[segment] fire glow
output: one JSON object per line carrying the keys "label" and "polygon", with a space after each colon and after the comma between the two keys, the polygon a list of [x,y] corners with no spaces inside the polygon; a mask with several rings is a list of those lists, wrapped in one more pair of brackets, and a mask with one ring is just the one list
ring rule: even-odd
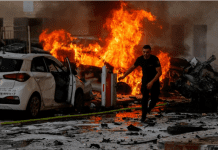
{"label": "fire glow", "polygon": [[[141,39],[143,33],[142,28],[142,21],[146,18],[150,21],[154,21],[157,19],[151,13],[143,10],[125,10],[126,3],[121,3],[121,9],[113,11],[112,18],[108,18],[104,26],[110,33],[105,40],[107,44],[102,48],[98,43],[90,44],[86,47],[82,45],[77,44],[73,44],[72,40],[77,40],[72,35],[64,30],[56,30],[50,33],[47,33],[48,30],[44,30],[39,37],[39,41],[43,43],[44,50],[49,51],[55,57],[62,61],[64,58],[59,55],[57,51],[63,51],[70,52],[72,56],[68,56],[71,62],[75,62],[77,67],[81,64],[100,67],[104,66],[105,62],[109,64],[114,67],[113,73],[117,73],[118,78],[134,63],[137,57],[135,48],[139,43]],[[125,82],[132,87],[132,95],[140,94],[140,87],[142,72],[136,69],[121,82]],[[161,52],[158,55],[162,68],[163,75],[161,76],[160,80],[164,79],[169,69],[170,64],[168,54]]]}

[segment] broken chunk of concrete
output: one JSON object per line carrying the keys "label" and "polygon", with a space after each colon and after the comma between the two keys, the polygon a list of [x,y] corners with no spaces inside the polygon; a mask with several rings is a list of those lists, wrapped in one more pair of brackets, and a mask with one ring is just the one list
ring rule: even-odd
{"label": "broken chunk of concrete", "polygon": [[57,140],[54,141],[55,146],[60,145],[64,145],[62,144],[64,143]]}
{"label": "broken chunk of concrete", "polygon": [[160,133],[159,135],[158,133],[157,138],[160,139],[161,137]]}
{"label": "broken chunk of concrete", "polygon": [[97,106],[93,103],[91,103],[90,106],[91,109],[96,107]]}
{"label": "broken chunk of concrete", "polygon": [[198,123],[205,124],[205,122],[199,121],[201,122],[196,122]]}
{"label": "broken chunk of concrete", "polygon": [[173,126],[169,126],[167,129],[168,133],[175,135],[175,134],[179,134],[191,132],[197,131],[208,130],[200,126],[198,127],[199,126],[185,125],[175,125]]}
{"label": "broken chunk of concrete", "polygon": [[19,127],[15,127],[11,128],[11,130],[18,130],[22,128]]}
{"label": "broken chunk of concrete", "polygon": [[141,129],[137,127],[136,127],[131,124],[132,125],[130,125],[126,128],[130,131],[140,131]]}
{"label": "broken chunk of concrete", "polygon": [[119,122],[114,122],[114,125],[121,125],[123,123]]}
{"label": "broken chunk of concrete", "polygon": [[105,139],[103,138],[102,142],[108,143],[111,142],[110,137],[109,139]]}
{"label": "broken chunk of concrete", "polygon": [[108,128],[108,124],[104,123],[102,123],[101,126],[103,128]]}
{"label": "broken chunk of concrete", "polygon": [[110,129],[108,126],[108,124],[104,123],[101,124],[102,129]]}
{"label": "broken chunk of concrete", "polygon": [[206,113],[202,113],[202,116],[206,116],[207,114]]}
{"label": "broken chunk of concrete", "polygon": [[100,148],[99,144],[92,144],[91,143],[90,148]]}
{"label": "broken chunk of concrete", "polygon": [[148,122],[149,127],[150,126],[153,126],[157,123],[152,121],[150,122]]}
{"label": "broken chunk of concrete", "polygon": [[125,139],[123,138],[118,138],[117,140],[117,144],[118,144],[125,141]]}
{"label": "broken chunk of concrete", "polygon": [[[150,120],[146,120],[144,123],[148,124],[148,126],[153,126],[157,123],[154,121]],[[146,125],[146,127],[147,127],[147,126]]]}

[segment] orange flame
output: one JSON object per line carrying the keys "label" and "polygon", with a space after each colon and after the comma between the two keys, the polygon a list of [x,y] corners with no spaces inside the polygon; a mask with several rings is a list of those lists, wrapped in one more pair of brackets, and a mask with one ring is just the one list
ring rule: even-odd
{"label": "orange flame", "polygon": [[[134,49],[139,43],[141,39],[142,35],[142,22],[145,17],[150,21],[154,21],[157,19],[152,14],[143,10],[132,10],[128,11],[124,9],[126,3],[121,3],[121,9],[113,12],[112,18],[108,18],[104,26],[109,32],[110,30],[110,35],[105,39],[106,43],[106,46],[102,47],[97,43],[91,44],[87,47],[78,44],[74,44],[73,41],[77,39],[71,36],[71,34],[63,30],[56,30],[48,34],[46,29],[39,37],[39,41],[43,43],[44,50],[50,51],[53,56],[63,61],[63,56],[59,55],[57,51],[62,51],[62,53],[71,52],[70,61],[75,62],[78,67],[81,64],[86,65],[90,65],[100,67],[104,66],[104,61],[114,67],[114,73],[117,73],[118,77],[122,76],[124,71],[125,71],[135,62],[136,58],[136,50]],[[142,74],[142,70],[136,70],[126,77],[123,82],[125,82],[132,87],[132,95],[140,94],[140,86]],[[164,79],[166,74],[169,69],[169,56],[165,53],[161,52],[158,56],[162,67],[163,73],[161,80]],[[67,53],[68,58],[69,57],[69,53]]]}
{"label": "orange flame", "polygon": [[160,52],[157,56],[159,58],[161,66],[162,72],[162,76],[161,74],[160,81],[161,81],[166,77],[168,72],[170,68],[170,56],[169,58],[168,53],[165,53],[161,51]]}

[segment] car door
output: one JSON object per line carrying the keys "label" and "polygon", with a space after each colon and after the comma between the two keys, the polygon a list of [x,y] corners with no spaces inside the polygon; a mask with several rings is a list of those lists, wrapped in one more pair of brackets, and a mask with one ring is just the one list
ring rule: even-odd
{"label": "car door", "polygon": [[72,104],[73,106],[74,104],[74,100],[76,88],[76,80],[75,76],[74,76],[72,71],[70,62],[68,58],[69,57],[66,57],[64,62],[64,66],[66,67],[69,74],[69,77],[70,81],[68,95],[67,102]]}
{"label": "car door", "polygon": [[37,57],[33,58],[31,66],[31,71],[36,81],[39,86],[41,93],[41,94],[45,107],[51,106],[54,99],[55,87],[55,82],[54,78],[50,72],[49,72],[47,67],[46,67],[44,58],[42,57]]}
{"label": "car door", "polygon": [[45,58],[46,64],[49,69],[55,80],[56,85],[55,90],[55,100],[57,103],[68,102],[70,102],[69,101],[71,97],[72,89],[72,74],[70,69],[66,69],[71,66],[69,66],[67,60],[65,61],[67,65],[67,67],[64,67],[62,63],[61,64],[58,60],[54,59],[56,58],[50,57],[49,56]]}

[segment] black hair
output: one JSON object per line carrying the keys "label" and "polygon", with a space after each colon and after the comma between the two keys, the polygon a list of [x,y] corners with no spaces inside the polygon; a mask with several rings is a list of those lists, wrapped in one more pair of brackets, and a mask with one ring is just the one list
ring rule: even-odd
{"label": "black hair", "polygon": [[144,44],[143,49],[150,49],[151,51],[151,49],[150,45],[145,45]]}

